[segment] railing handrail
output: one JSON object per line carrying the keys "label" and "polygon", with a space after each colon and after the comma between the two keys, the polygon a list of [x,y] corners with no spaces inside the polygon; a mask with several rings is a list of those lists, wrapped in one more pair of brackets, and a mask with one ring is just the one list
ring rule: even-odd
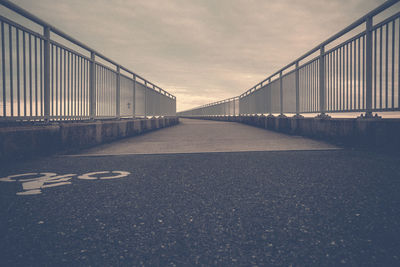
{"label": "railing handrail", "polygon": [[[45,28],[47,28],[52,32],[74,44],[86,50],[91,53],[93,53],[97,56],[110,63],[116,67],[121,69],[131,74],[135,77],[137,77],[145,81],[149,84],[156,87],[166,93],[167,96],[173,99],[176,99],[176,97],[168,92],[159,87],[141,76],[137,74],[125,67],[117,63],[113,60],[105,56],[101,53],[93,49],[57,28],[41,19],[17,5],[13,3],[8,0],[0,0],[0,4],[19,14],[28,19]],[[147,86],[150,89],[154,89],[154,88]]]}

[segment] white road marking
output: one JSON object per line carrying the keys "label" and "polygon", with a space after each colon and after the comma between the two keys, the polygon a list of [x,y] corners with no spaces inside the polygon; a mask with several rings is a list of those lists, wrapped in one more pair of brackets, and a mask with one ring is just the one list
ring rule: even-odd
{"label": "white road marking", "polygon": [[105,177],[99,178],[103,180],[110,179],[116,179],[125,177],[131,174],[129,173],[131,172],[121,171],[113,171],[111,172],[115,174],[119,173],[119,175],[115,176]]}
{"label": "white road marking", "polygon": [[[122,171],[115,171],[109,172],[111,171],[98,171],[100,172],[95,172],[87,173],[83,175],[77,177],[78,179],[91,180],[102,179],[100,180],[115,179],[122,178],[127,176],[130,175],[130,172]],[[119,175],[114,176],[102,177],[100,178],[95,175],[106,174],[108,173],[119,174]]]}
{"label": "white road marking", "polygon": [[[71,174],[57,175],[56,173],[44,172],[42,173],[29,173],[12,175],[2,178],[0,178],[0,182],[20,182],[22,185],[22,191],[15,193],[18,195],[34,195],[42,193],[41,189],[54,187],[72,184],[71,179],[77,174]],[[127,176],[132,173],[125,171],[100,171],[98,172],[93,172],[84,174],[76,177],[80,179],[91,180],[106,180],[122,178]],[[101,174],[116,174],[112,176],[100,177]]]}
{"label": "white road marking", "polygon": [[0,181],[7,182],[14,182],[16,181],[12,179],[14,178],[27,176],[31,176],[38,175],[38,173],[27,173],[25,174],[20,174],[12,175],[2,178],[0,178]]}

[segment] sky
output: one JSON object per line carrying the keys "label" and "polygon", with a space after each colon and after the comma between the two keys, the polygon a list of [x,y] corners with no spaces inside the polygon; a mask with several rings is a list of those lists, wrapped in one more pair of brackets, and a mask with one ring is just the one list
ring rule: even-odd
{"label": "sky", "polygon": [[177,112],[201,105],[239,95],[271,74],[275,72],[384,2],[384,0],[167,0],[11,0],[16,4],[134,72],[159,86],[177,97]]}

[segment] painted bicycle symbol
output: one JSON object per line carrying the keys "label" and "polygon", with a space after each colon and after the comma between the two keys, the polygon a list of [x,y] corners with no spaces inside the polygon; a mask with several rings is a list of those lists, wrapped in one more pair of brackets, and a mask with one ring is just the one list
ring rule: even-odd
{"label": "painted bicycle symbol", "polygon": [[123,178],[128,176],[131,172],[123,171],[101,171],[97,172],[86,173],[78,176],[75,174],[70,174],[58,175],[55,173],[46,172],[40,173],[28,173],[12,175],[2,178],[0,178],[0,182],[20,182],[22,185],[22,191],[15,193],[18,195],[33,195],[42,193],[42,189],[54,187],[59,186],[68,185],[72,183],[71,179],[76,175],[78,179],[89,180],[106,180]]}

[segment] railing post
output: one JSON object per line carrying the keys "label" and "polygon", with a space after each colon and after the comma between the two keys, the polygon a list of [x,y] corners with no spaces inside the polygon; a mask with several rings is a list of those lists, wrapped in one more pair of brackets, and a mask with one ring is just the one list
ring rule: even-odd
{"label": "railing post", "polygon": [[[270,116],[272,116],[272,103],[271,94],[272,96],[271,91],[271,85],[269,87],[266,96],[267,94],[267,101],[268,109],[267,109]],[[270,77],[268,80],[268,84],[271,84],[271,79]]]}
{"label": "railing post", "polygon": [[[153,96],[152,99],[152,104],[153,108],[152,115],[153,117],[157,115],[157,102],[155,98]],[[153,85],[153,90],[156,92],[157,92],[156,89],[155,85]],[[154,94],[156,95],[158,94]]]}
{"label": "railing post", "polygon": [[50,118],[50,74],[51,76],[50,68],[50,29],[47,25],[44,28],[44,39],[45,37],[44,44],[44,96],[44,120],[48,122]]}
{"label": "railing post", "polygon": [[136,75],[133,74],[133,96],[132,113],[133,118],[137,117],[135,116],[136,110]]}
{"label": "railing post", "polygon": [[279,73],[280,87],[280,115],[283,115],[283,86],[282,71]]}
{"label": "railing post", "polygon": [[120,66],[117,66],[117,70],[116,87],[116,116],[118,120],[120,117],[120,76]]}
{"label": "railing post", "polygon": [[224,116],[228,115],[227,114],[227,103],[225,100],[224,105]]}
{"label": "railing post", "polygon": [[265,100],[261,99],[262,103],[262,114],[264,114],[268,113],[268,108],[267,104],[268,106],[267,99],[267,86],[265,85],[261,88],[263,88],[263,91],[265,99],[263,99]]}
{"label": "railing post", "polygon": [[176,97],[174,97],[174,107],[173,105],[174,109],[173,116],[176,116]]}
{"label": "railing post", "polygon": [[319,67],[319,87],[320,99],[319,97],[320,105],[320,115],[324,116],[325,114],[326,109],[325,96],[325,59],[325,47],[323,46],[320,47]]}
{"label": "railing post", "polygon": [[243,97],[243,95],[241,95],[239,96],[238,105],[239,105],[238,108],[238,115],[241,116],[242,116],[244,108]]}
{"label": "railing post", "polygon": [[95,53],[91,51],[90,70],[89,89],[89,93],[90,95],[89,99],[90,115],[90,119],[94,119],[96,116],[96,92],[95,83],[96,79],[95,74]]}
{"label": "railing post", "polygon": [[366,55],[365,53],[366,59],[366,66],[365,64],[366,70],[366,112],[365,117],[372,117],[372,17],[368,17],[366,20]]}
{"label": "railing post", "polygon": [[297,60],[295,67],[296,68],[295,73],[295,81],[296,97],[296,116],[298,116],[300,115],[300,111],[299,94],[299,63]]}
{"label": "railing post", "polygon": [[176,98],[174,95],[173,100],[173,111],[172,116],[176,116]]}
{"label": "railing post", "polygon": [[241,111],[242,111],[240,107],[243,105],[240,104],[242,100],[241,99],[242,96],[240,95],[238,99],[238,106],[239,104],[238,109],[238,115],[241,116]]}
{"label": "railing post", "polygon": [[145,82],[144,98],[144,117],[147,118],[147,81],[143,81]]}

